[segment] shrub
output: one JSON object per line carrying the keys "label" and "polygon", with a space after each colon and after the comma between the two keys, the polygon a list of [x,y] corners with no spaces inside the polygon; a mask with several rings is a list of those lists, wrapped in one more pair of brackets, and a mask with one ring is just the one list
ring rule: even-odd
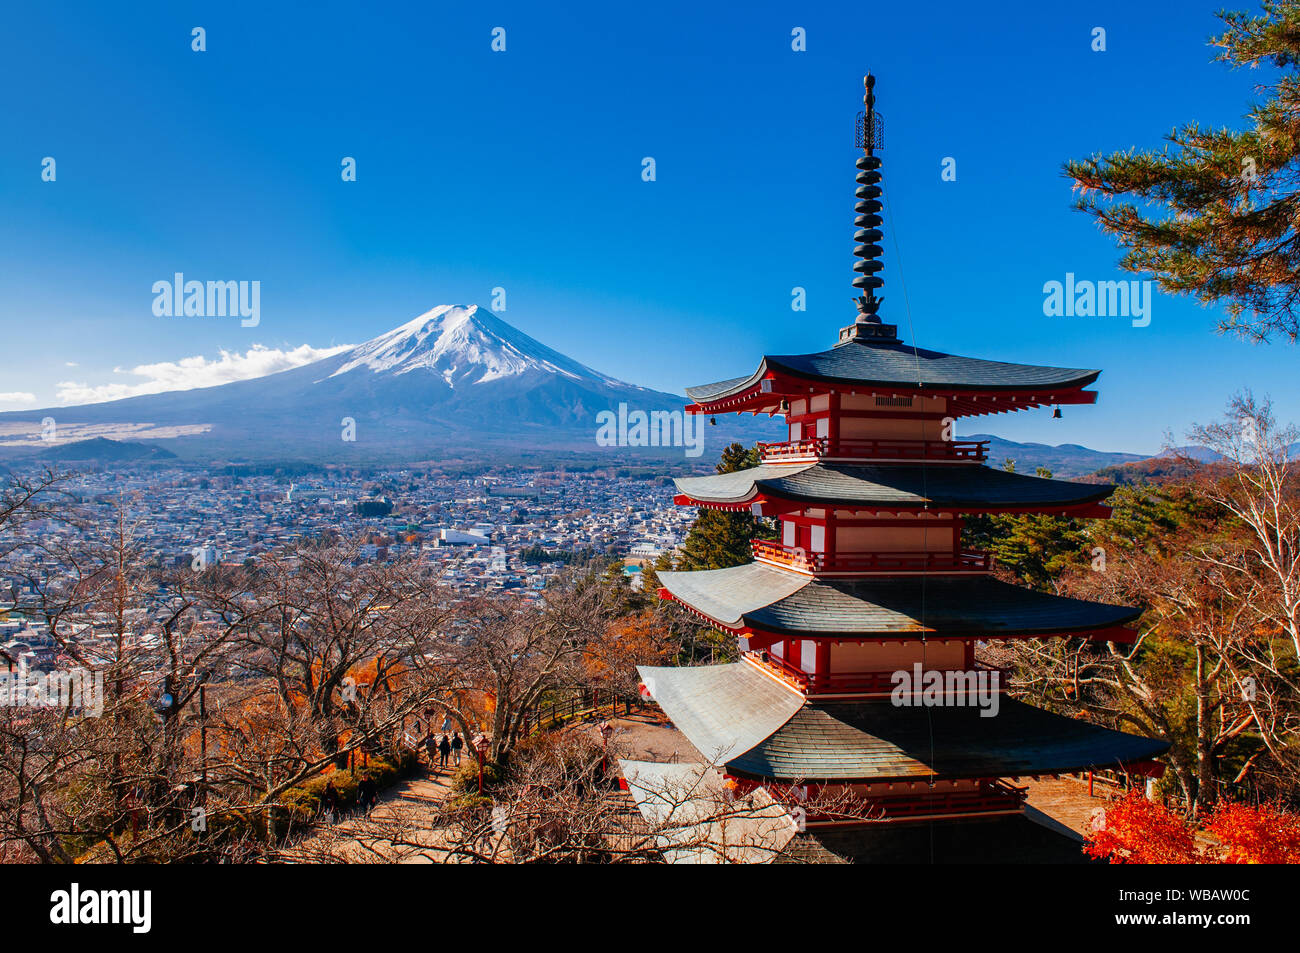
{"label": "shrub", "polygon": [[[451,784],[453,791],[460,793],[478,793],[478,763],[476,759],[466,759],[462,764],[452,775]],[[500,765],[491,761],[483,761],[483,786],[485,791],[501,782],[504,773]]]}

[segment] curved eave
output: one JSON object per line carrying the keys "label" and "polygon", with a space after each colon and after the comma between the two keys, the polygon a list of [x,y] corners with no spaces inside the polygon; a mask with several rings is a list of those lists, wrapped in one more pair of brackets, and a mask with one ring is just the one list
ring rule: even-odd
{"label": "curved eave", "polygon": [[1139,773],[1149,773],[1151,760],[1168,751],[1168,742],[1129,734],[1049,712],[1003,697],[996,716],[985,718],[972,707],[899,708],[888,701],[805,706],[757,745],[727,762],[728,773],[757,780],[839,783],[905,782],[914,780],[1051,776],[1092,769],[1136,767]]}
{"label": "curved eave", "polygon": [[1128,625],[1141,617],[1141,608],[1096,603],[1038,592],[985,577],[876,577],[872,579],[821,581],[754,562],[721,570],[661,573],[660,597],[678,602],[704,620],[730,633],[750,638],[750,648],[761,649],[786,638],[837,641],[996,640],[1082,636],[1098,641],[1131,643],[1136,635]]}
{"label": "curved eave", "polygon": [[[913,381],[910,376],[891,379],[840,376],[811,372],[790,362],[812,362],[823,355],[765,356],[754,374],[685,389],[692,402],[686,409],[694,413],[778,413],[781,399],[793,399],[830,388],[842,391],[862,391],[884,395],[946,397],[952,401],[950,411],[957,416],[978,416],[1051,405],[1096,403],[1097,393],[1083,390],[1100,376],[1099,370],[1016,365],[923,352],[928,355],[972,363],[971,381],[941,381],[924,379]],[[1009,375],[1018,372],[1060,372],[1062,379],[1027,383],[996,383],[980,377],[980,368],[989,368],[989,376],[1004,368]]]}
{"label": "curved eave", "polygon": [[690,572],[665,570],[659,573],[661,598],[673,598],[705,620],[734,633],[738,633],[746,626],[745,615],[792,595],[809,583],[809,577],[773,569],[755,562],[725,569]]}
{"label": "curved eave", "polygon": [[1146,766],[1170,747],[1167,742],[1128,734],[1056,714],[1004,697],[991,718],[976,706],[900,707],[887,700],[855,702],[810,702],[745,662],[698,667],[637,667],[646,688],[672,722],[711,764],[722,765],[732,776],[797,783],[869,783],[958,778],[989,778],[1046,775],[1113,766]]}
{"label": "curved eave", "polygon": [[749,510],[766,517],[809,507],[874,512],[914,513],[920,511],[949,513],[1002,512],[1105,518],[1111,510],[1100,503],[1116,489],[1112,484],[1086,484],[1005,473],[985,467],[922,467],[898,465],[833,465],[816,463],[793,466],[763,465],[741,471],[702,477],[677,478],[675,503],[731,510]]}
{"label": "curved eave", "polygon": [[922,638],[934,642],[956,641],[961,642],[1008,642],[1020,639],[1072,638],[1079,637],[1098,643],[1112,642],[1118,645],[1131,645],[1137,641],[1138,631],[1124,625],[1056,631],[1001,633],[974,632],[938,635],[928,629],[909,632],[854,633],[850,636],[800,630],[779,630],[775,628],[761,628],[745,624],[743,620],[724,622],[699,610],[688,602],[676,596],[664,586],[657,590],[658,599],[674,602],[693,615],[723,632],[746,639],[751,650],[760,651],[788,638],[796,638],[818,642],[857,641],[869,640],[875,642],[914,642]]}
{"label": "curved eave", "polygon": [[802,640],[834,642],[847,641],[926,641],[985,642],[1056,638],[1085,638],[1095,642],[1114,642],[1118,644],[1133,644],[1138,632],[1124,623],[1136,621],[1139,611],[1132,618],[1121,622],[1086,626],[1046,626],[995,631],[979,628],[938,628],[919,626],[913,629],[890,629],[830,632],[768,622],[761,626],[744,623],[738,626],[720,626],[729,632],[749,638],[751,649],[761,650],[779,641],[795,638]]}
{"label": "curved eave", "polygon": [[893,515],[924,513],[939,515],[955,515],[977,513],[1033,514],[1079,518],[1110,518],[1112,507],[1098,503],[1083,503],[1064,506],[1025,505],[1021,506],[1000,506],[973,504],[959,505],[916,504],[908,505],[889,504],[844,503],[802,500],[774,494],[754,493],[738,501],[722,501],[697,498],[684,494],[674,495],[674,504],[682,506],[692,506],[734,512],[748,511],[758,516],[777,516],[806,508],[826,504],[835,509],[850,511],[858,514]]}

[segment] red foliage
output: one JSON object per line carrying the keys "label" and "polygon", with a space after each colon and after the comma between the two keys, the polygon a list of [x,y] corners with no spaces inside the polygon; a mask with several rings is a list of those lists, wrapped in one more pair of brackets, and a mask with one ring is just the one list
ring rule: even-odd
{"label": "red foliage", "polygon": [[1148,800],[1138,791],[1133,791],[1123,800],[1107,806],[1098,825],[1089,834],[1084,849],[1085,853],[1094,858],[1108,857],[1111,861],[1121,863],[1158,864],[1193,863],[1201,859],[1195,846],[1193,828],[1180,817],[1161,804]]}
{"label": "red foliage", "polygon": [[1253,808],[1244,805],[1225,802],[1219,805],[1204,825],[1204,830],[1223,844],[1224,851],[1220,861],[1228,863],[1264,863],[1289,864],[1300,863],[1300,816],[1285,812],[1276,806],[1268,805]]}
{"label": "red foliage", "polygon": [[1101,822],[1088,834],[1084,852],[1093,858],[1109,858],[1112,862],[1148,864],[1187,863],[1300,863],[1300,816],[1270,805],[1254,807],[1228,802],[1221,803],[1208,815],[1201,826],[1201,832],[1219,843],[1213,846],[1197,847],[1196,840],[1197,828],[1176,813],[1134,791],[1123,800],[1106,806]]}

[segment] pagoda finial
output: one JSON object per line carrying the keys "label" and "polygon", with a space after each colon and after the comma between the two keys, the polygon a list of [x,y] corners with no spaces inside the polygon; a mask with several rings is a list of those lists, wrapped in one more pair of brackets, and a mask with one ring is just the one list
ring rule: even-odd
{"label": "pagoda finial", "polygon": [[865,153],[857,160],[855,238],[856,243],[853,286],[863,292],[855,300],[859,312],[855,324],[840,330],[840,344],[852,340],[875,339],[896,340],[896,326],[882,324],[878,311],[884,300],[875,294],[884,284],[878,273],[883,267],[880,257],[883,250],[880,245],[882,218],[880,158],[874,153],[883,147],[884,120],[875,109],[875,78],[869,71],[864,78],[863,111],[857,116],[855,145]]}

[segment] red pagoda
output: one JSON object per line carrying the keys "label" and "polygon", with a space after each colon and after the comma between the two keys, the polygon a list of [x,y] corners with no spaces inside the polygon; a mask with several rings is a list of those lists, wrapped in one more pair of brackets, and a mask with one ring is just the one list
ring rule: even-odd
{"label": "red pagoda", "polygon": [[[811,791],[850,792],[870,821],[807,817],[808,829],[1019,815],[1024,809],[1024,791],[1007,780],[1104,768],[1151,774],[1167,744],[1044,711],[1001,694],[991,712],[957,698],[962,684],[1006,684],[974,655],[981,641],[1082,636],[1096,641],[1131,642],[1138,609],[1043,594],[994,579],[989,554],[963,546],[963,520],[970,514],[1017,513],[1104,518],[1111,486],[1032,477],[985,466],[986,443],[952,439],[954,422],[964,417],[1095,402],[1096,370],[1011,364],[952,355],[908,345],[880,318],[882,121],[874,108],[874,78],[868,74],[857,138],[856,322],[841,330],[835,347],[815,353],[764,357],[754,373],[687,390],[692,414],[781,414],[788,425],[788,441],[761,445],[761,464],[747,470],[678,480],[676,503],[776,518],[780,539],[755,541],[751,563],[719,570],[660,573],[661,595],[739,640],[741,661],[704,667],[641,667],[650,694],[695,747],[741,788],[759,786],[787,806],[807,799]],[[921,682],[942,685],[938,704],[922,702],[920,682],[900,693],[900,672],[923,676]]]}

